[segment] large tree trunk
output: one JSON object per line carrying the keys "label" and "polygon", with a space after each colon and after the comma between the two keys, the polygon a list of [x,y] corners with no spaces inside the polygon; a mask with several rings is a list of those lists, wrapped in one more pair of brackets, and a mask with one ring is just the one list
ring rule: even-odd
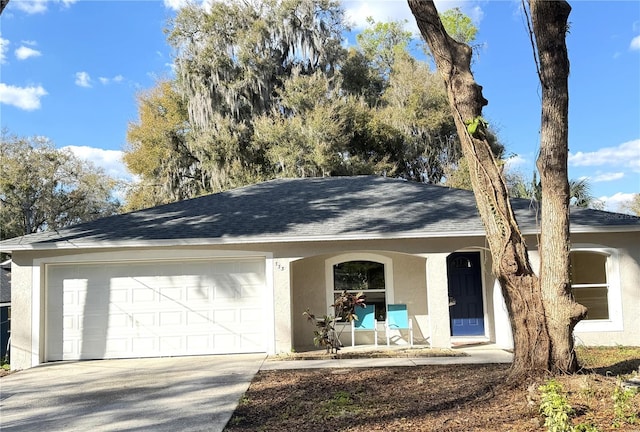
{"label": "large tree trunk", "polygon": [[574,349],[573,330],[578,321],[586,316],[586,308],[573,301],[569,277],[569,257],[570,247],[569,224],[569,208],[570,194],[567,165],[568,151],[568,85],[569,63],[565,38],[567,30],[567,21],[572,7],[565,1],[530,0],[531,21],[539,60],[539,74],[542,90],[542,110],[540,151],[537,163],[541,181],[542,195],[540,251],[541,263],[539,272],[551,344],[551,366],[553,372],[574,372],[579,368]]}
{"label": "large tree trunk", "polygon": [[515,347],[512,377],[543,370],[555,372],[576,372],[578,365],[574,350],[573,331],[577,322],[586,315],[586,309],[572,299],[569,275],[569,190],[567,170],[568,144],[568,83],[569,63],[565,41],[567,22],[571,7],[564,1],[529,0],[539,59],[539,74],[543,92],[542,97],[541,147],[537,165],[541,175],[542,193],[541,239],[539,247],[541,261],[540,280],[534,275],[529,262],[525,243],[511,209],[503,176],[491,152],[483,130],[482,109],[487,103],[482,94],[482,88],[476,83],[470,70],[471,50],[467,45],[456,42],[444,30],[432,0],[408,0],[419,27],[431,50],[437,67],[445,81],[464,155],[469,162],[471,179],[479,211],[487,232],[487,238],[494,262],[493,271],[500,282],[510,315]]}
{"label": "large tree trunk", "polygon": [[[487,101],[482,94],[482,88],[475,81],[470,69],[472,50],[468,45],[456,42],[445,31],[433,1],[408,0],[420,30],[428,44],[437,67],[445,82],[464,156],[468,161],[472,184],[481,218],[487,233],[487,239],[493,259],[493,273],[500,282],[512,325],[514,341],[514,359],[511,370],[512,377],[549,370],[550,340],[546,323],[540,284],[529,263],[526,245],[518,226],[509,201],[506,184],[500,168],[497,164],[485,135],[481,115]],[[471,134],[467,125],[475,122],[479,126]]]}

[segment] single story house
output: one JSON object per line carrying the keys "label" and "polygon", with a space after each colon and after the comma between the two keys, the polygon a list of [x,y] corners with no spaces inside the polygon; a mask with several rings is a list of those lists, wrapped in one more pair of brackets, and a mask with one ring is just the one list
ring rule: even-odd
{"label": "single story house", "polygon": [[[413,326],[414,341],[437,347],[449,347],[458,342],[492,342],[504,347],[513,346],[508,317],[499,286],[491,273],[491,258],[472,192],[375,176],[279,179],[237,189],[93,221],[54,232],[45,232],[2,241],[0,248],[12,254],[12,368],[27,368],[49,361],[255,352],[276,353],[311,348],[314,328],[302,315],[308,309],[317,314],[331,313],[334,296],[344,290],[365,291],[372,316],[382,324],[393,314],[405,311]],[[575,297],[589,308],[589,317],[575,328],[578,343],[602,345],[640,345],[640,218],[590,209],[571,208],[572,274]],[[514,199],[514,209],[529,248],[532,265],[538,266],[537,240],[539,220],[535,203]],[[374,343],[371,326],[354,331],[355,344]],[[390,343],[407,344],[407,330],[394,328]],[[351,330],[341,333],[343,344],[351,344]]]}

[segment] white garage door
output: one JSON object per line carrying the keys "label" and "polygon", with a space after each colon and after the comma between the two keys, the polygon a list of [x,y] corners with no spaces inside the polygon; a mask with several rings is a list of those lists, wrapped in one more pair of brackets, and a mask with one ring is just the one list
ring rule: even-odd
{"label": "white garage door", "polygon": [[264,319],[265,291],[264,260],[204,261],[70,265],[47,266],[46,359],[55,360],[172,356],[204,354],[266,352],[265,324]]}

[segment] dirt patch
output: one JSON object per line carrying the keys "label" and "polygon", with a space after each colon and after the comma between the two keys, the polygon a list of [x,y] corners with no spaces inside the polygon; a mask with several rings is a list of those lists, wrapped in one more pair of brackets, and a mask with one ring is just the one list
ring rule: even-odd
{"label": "dirt patch", "polygon": [[[509,366],[492,364],[354,369],[265,371],[258,373],[227,426],[225,432],[255,431],[344,432],[385,431],[531,431],[544,430],[543,419],[539,414],[540,393],[538,388],[545,380],[524,383],[516,388],[505,388],[504,383]],[[618,421],[612,396],[620,381],[611,371],[630,374],[640,367],[640,349],[636,349],[614,358],[605,352],[596,352],[593,357],[608,360],[608,364],[591,360],[591,365],[594,369],[578,375],[557,377],[574,411],[572,418],[573,424],[591,425],[601,431],[640,431],[640,424],[632,421]],[[640,416],[640,394],[628,400],[627,414]]]}

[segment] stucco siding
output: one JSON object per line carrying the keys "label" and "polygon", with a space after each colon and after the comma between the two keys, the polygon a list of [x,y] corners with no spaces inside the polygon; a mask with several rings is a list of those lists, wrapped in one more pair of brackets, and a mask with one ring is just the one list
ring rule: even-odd
{"label": "stucco siding", "polygon": [[[410,255],[396,254],[390,254],[394,262],[394,304],[406,304],[409,317],[413,322],[414,343],[427,343],[430,336],[429,327],[427,293],[426,261],[424,257],[419,257]],[[402,331],[401,334],[406,338],[407,331]]]}
{"label": "stucco siding", "polygon": [[11,366],[12,369],[17,370],[29,368],[33,366],[32,361],[32,323],[31,319],[32,315],[32,285],[33,271],[31,265],[31,260],[18,253],[14,253],[12,257],[12,303]]}
{"label": "stucco siding", "polygon": [[302,314],[308,309],[312,313],[322,317],[327,311],[326,296],[325,269],[324,265],[326,256],[317,256],[299,260],[292,262],[291,268],[292,272],[292,308],[293,348],[297,350],[305,350],[313,347],[313,334],[314,328],[313,324],[306,319]]}

